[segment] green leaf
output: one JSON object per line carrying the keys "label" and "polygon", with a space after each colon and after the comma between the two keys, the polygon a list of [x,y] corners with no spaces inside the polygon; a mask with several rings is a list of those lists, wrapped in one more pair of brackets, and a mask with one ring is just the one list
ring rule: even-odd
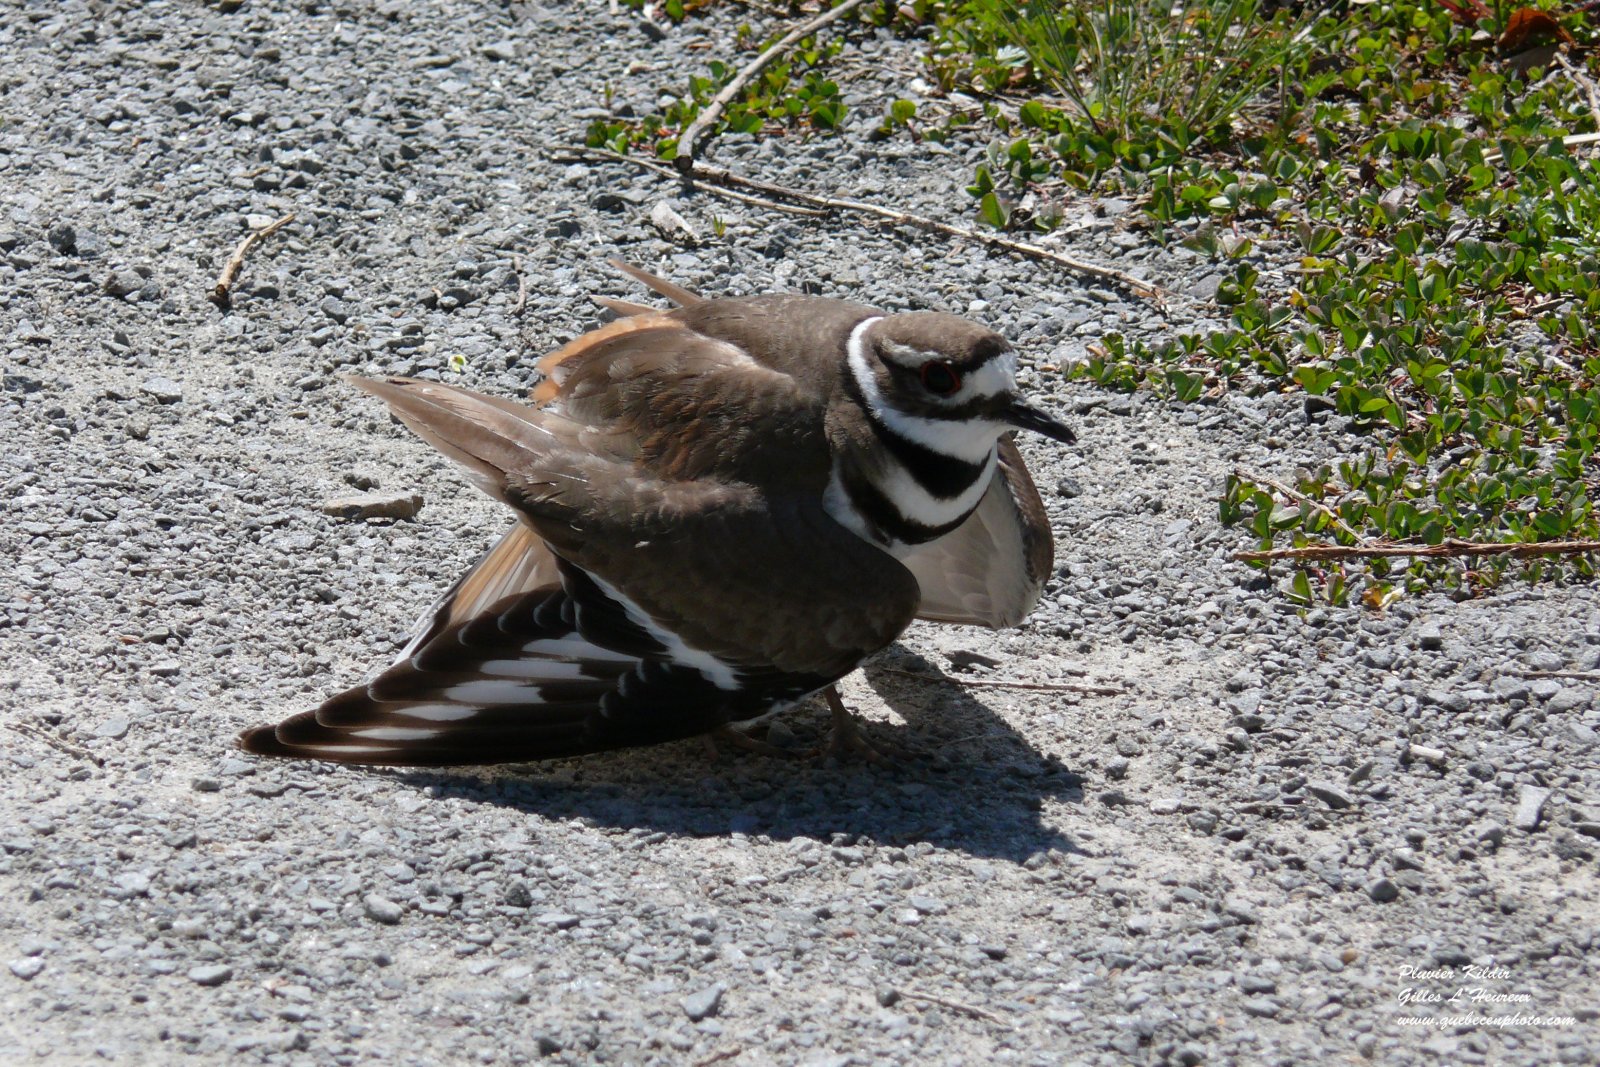
{"label": "green leaf", "polygon": [[1010,220],[1010,211],[993,191],[982,196],[979,202],[979,211],[984,220],[997,229],[1004,229]]}

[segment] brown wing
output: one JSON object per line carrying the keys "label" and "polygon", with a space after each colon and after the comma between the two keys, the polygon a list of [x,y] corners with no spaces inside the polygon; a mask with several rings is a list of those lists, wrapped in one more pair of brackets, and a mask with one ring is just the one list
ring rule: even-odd
{"label": "brown wing", "polygon": [[1000,440],[998,467],[990,487],[971,516],[955,530],[914,550],[901,560],[918,580],[922,595],[917,617],[934,621],[1000,628],[1019,624],[1036,603],[1053,567],[1052,535],[1042,501],[1010,434]]}
{"label": "brown wing", "polygon": [[459,604],[481,605],[492,594],[531,582],[542,551],[552,552],[560,584],[509,594],[476,612],[452,616],[446,604],[402,660],[372,682],[340,694],[316,709],[243,734],[241,747],[258,754],[380,764],[424,766],[521,762],[673,740],[782,707],[834,681],[894,639],[912,619],[920,594],[915,578],[894,559],[842,528],[825,513],[815,492],[769,493],[747,484],[702,480],[662,481],[615,451],[590,446],[595,430],[558,415],[427,382],[393,379],[355,383],[386,400],[401,420],[465,468],[477,484],[518,510],[531,534],[512,532],[456,590]]}
{"label": "brown wing", "polygon": [[675,314],[652,313],[625,318],[583,336],[539,364],[549,376],[534,393],[535,399],[568,421],[600,429],[621,441],[631,442],[632,463],[665,479],[719,478],[763,485],[783,483],[822,492],[831,466],[823,428],[828,394],[810,380],[760,363],[743,348],[702,333],[678,320]]}
{"label": "brown wing", "polygon": [[480,615],[505,599],[559,584],[558,561],[530,526],[520,521],[512,525],[480,559],[435,604],[420,622],[416,634],[396,659],[401,663],[448,629]]}
{"label": "brown wing", "polygon": [[839,677],[900,633],[913,615],[920,595],[915,578],[893,558],[838,525],[822,508],[819,493],[699,479],[668,480],[617,456],[598,453],[580,440],[586,428],[553,413],[511,405],[454,387],[403,379],[357,382],[386,401],[402,421],[469,471],[491,494],[517,508],[556,555],[610,586],[690,647],[734,666]]}

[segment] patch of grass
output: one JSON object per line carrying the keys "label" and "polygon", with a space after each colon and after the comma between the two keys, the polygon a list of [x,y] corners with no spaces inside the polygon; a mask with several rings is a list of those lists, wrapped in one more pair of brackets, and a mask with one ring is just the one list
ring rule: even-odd
{"label": "patch of grass", "polygon": [[[845,46],[842,38],[834,37],[822,43],[810,37],[761,72],[725,110],[710,132],[771,133],[790,131],[830,131],[836,129],[847,113],[837,83],[825,76],[824,66]],[[678,136],[738,73],[739,63],[711,60],[704,75],[691,74],[686,90],[672,100],[663,111],[635,119],[593,121],[586,135],[586,144],[625,153],[634,148],[646,149],[661,159],[674,159],[677,154]],[[782,33],[764,42],[757,41],[746,31],[740,34],[756,55]]]}
{"label": "patch of grass", "polygon": [[[1322,197],[1309,200],[1297,233],[1304,249],[1299,285],[1276,300],[1258,290],[1256,269],[1241,263],[1218,291],[1218,301],[1232,305],[1232,328],[1206,335],[1184,335],[1154,346],[1113,337],[1071,374],[1119,387],[1149,387],[1187,401],[1229,390],[1295,392],[1369,436],[1370,446],[1344,461],[1300,474],[1295,506],[1277,499],[1269,487],[1230,477],[1220,507],[1224,522],[1246,526],[1267,549],[1284,537],[1297,546],[1331,538],[1436,544],[1446,539],[1503,542],[1599,539],[1600,336],[1600,163],[1573,158],[1559,141],[1513,146],[1491,167],[1480,142],[1449,126],[1392,129],[1369,144],[1353,185],[1322,177]],[[1299,567],[1290,580],[1291,594],[1343,600],[1367,583],[1444,584],[1470,591],[1493,586],[1510,572],[1529,579],[1594,576],[1591,557],[1556,560],[1418,561],[1397,576],[1390,560],[1373,560],[1355,575],[1344,564]]]}

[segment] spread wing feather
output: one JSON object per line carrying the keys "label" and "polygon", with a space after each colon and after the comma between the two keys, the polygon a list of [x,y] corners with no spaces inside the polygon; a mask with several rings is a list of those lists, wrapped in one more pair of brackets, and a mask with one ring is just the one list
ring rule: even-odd
{"label": "spread wing feather", "polygon": [[1053,567],[1053,546],[1044,506],[1016,446],[1009,435],[1000,440],[996,474],[974,513],[952,532],[916,548],[901,560],[917,579],[922,593],[917,617],[933,621],[1000,628],[1019,624],[1036,603]]}
{"label": "spread wing feather", "polygon": [[[483,489],[517,510],[522,521],[440,606],[402,660],[374,680],[276,726],[249,731],[241,740],[247,751],[365,763],[440,765],[534,760],[671,740],[766,712],[828,685],[899,634],[915,613],[920,591],[909,570],[831,520],[815,492],[768,496],[748,483],[664,478],[616,448],[595,447],[595,435],[615,446],[628,435],[437,383],[389,378],[355,383],[385,400],[404,423],[464,468]],[[560,584],[521,589],[547,572],[545,552]]]}

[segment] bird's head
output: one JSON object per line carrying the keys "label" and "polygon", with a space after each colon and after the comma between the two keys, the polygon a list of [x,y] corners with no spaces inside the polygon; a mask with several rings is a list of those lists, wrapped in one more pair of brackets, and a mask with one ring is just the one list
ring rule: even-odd
{"label": "bird's head", "polygon": [[933,450],[970,460],[987,454],[1001,434],[1012,428],[1027,429],[1068,444],[1076,439],[1070,427],[1031,403],[1019,392],[1016,381],[1017,353],[1001,335],[957,316],[932,312],[910,312],[868,320],[850,336],[849,369],[870,412],[890,429]]}

